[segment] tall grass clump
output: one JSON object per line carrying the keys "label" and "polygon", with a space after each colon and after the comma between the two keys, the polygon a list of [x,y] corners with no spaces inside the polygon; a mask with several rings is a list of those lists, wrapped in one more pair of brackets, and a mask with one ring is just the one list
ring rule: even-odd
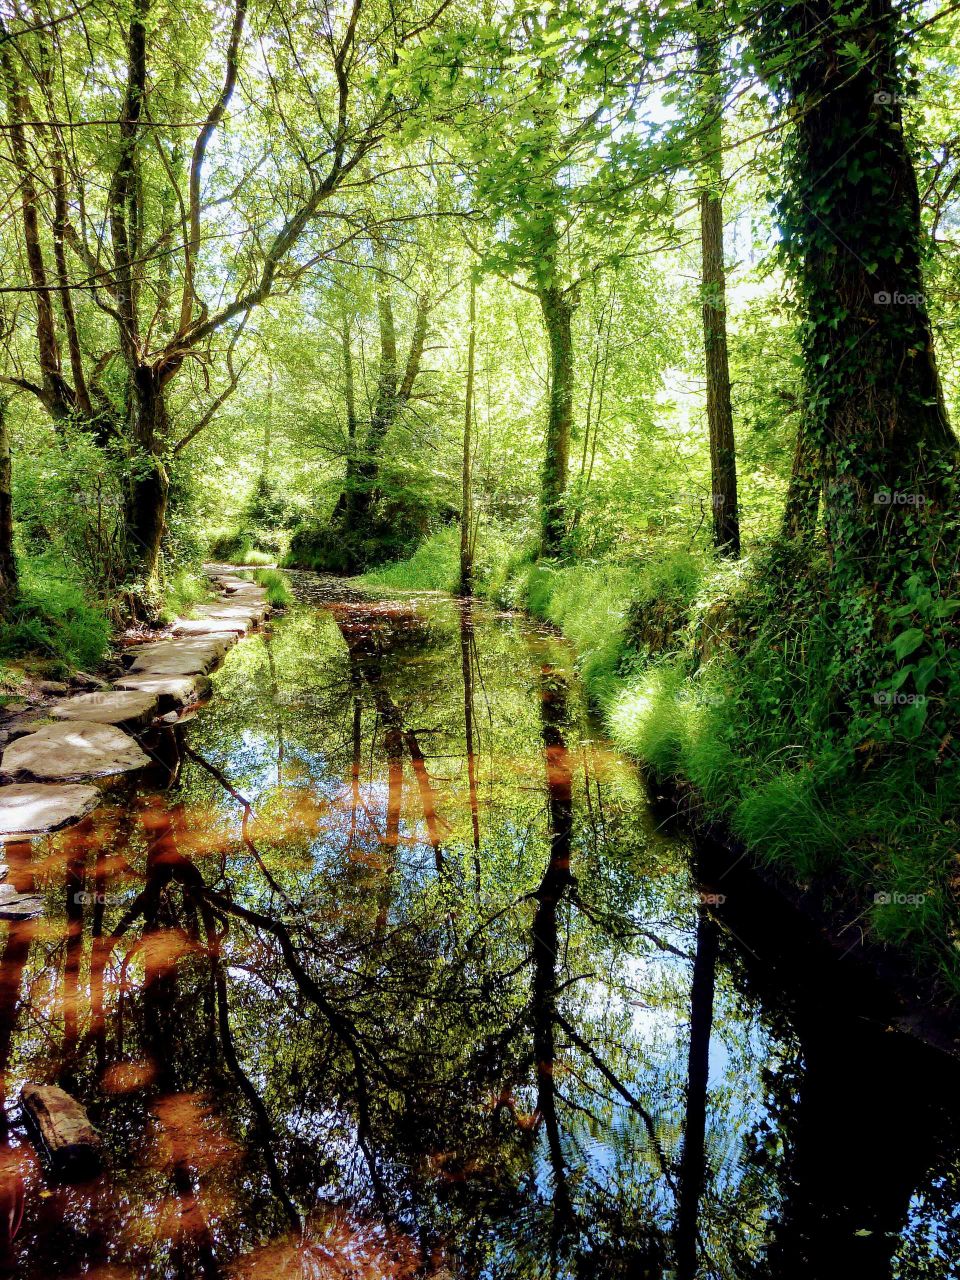
{"label": "tall grass clump", "polygon": [[372,585],[412,590],[457,592],[460,577],[459,526],[448,525],[433,533],[421,543],[409,558],[397,560],[367,571],[363,576],[363,581]]}
{"label": "tall grass clump", "polygon": [[169,622],[181,617],[189,617],[195,607],[211,598],[211,593],[208,580],[201,574],[188,569],[182,569],[171,575],[166,584],[162,614],[164,620]]}
{"label": "tall grass clump", "polygon": [[279,609],[284,608],[293,602],[294,596],[288,577],[276,568],[261,568],[254,573],[254,579],[258,584],[266,589],[267,602],[274,608]]}

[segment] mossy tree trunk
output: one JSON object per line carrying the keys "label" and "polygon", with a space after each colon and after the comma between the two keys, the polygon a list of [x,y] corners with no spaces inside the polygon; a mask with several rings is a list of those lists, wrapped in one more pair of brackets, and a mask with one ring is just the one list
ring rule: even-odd
{"label": "mossy tree trunk", "polygon": [[19,586],[18,568],[13,545],[14,534],[12,500],[12,469],[8,419],[8,398],[0,395],[0,617],[6,616],[17,597]]}
{"label": "mossy tree trunk", "polygon": [[465,397],[464,424],[461,487],[460,571],[460,590],[462,595],[471,595],[473,590],[473,570],[474,548],[472,475],[472,435],[474,408],[476,317],[476,283],[471,279],[469,309],[469,324]]}
{"label": "mossy tree trunk", "polygon": [[573,422],[574,386],[574,352],[572,326],[577,304],[577,290],[552,284],[540,286],[537,290],[549,342],[550,380],[545,452],[541,475],[541,498],[540,513],[541,555],[555,557],[561,552],[566,531],[565,501],[569,467],[569,456]]}
{"label": "mossy tree trunk", "polygon": [[781,528],[781,535],[791,541],[806,542],[815,533],[820,501],[820,480],[821,466],[820,451],[811,440],[809,428],[802,415],[798,427]]}
{"label": "mossy tree trunk", "polygon": [[704,339],[707,412],[710,444],[713,541],[720,554],[735,558],[740,555],[740,539],[736,459],[726,326],[726,280],[724,259],[722,189],[722,103],[718,37],[711,7],[702,6],[707,27],[698,37],[697,58],[703,104],[700,139],[702,185],[699,195],[702,261],[702,319]]}
{"label": "mossy tree trunk", "polygon": [[401,410],[410,400],[420,371],[427,334],[430,300],[426,293],[417,298],[412,336],[402,376],[399,369],[396,330],[392,302],[388,289],[384,287],[378,295],[381,346],[380,365],[376,397],[363,444],[356,452],[349,487],[345,486],[341,508],[347,532],[360,531],[368,518],[374,501],[381,468],[384,443]]}

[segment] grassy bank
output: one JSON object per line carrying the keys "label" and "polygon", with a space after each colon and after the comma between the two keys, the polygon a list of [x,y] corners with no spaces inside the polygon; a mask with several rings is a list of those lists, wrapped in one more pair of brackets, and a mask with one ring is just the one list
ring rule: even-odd
{"label": "grassy bank", "polygon": [[[854,924],[873,940],[895,945],[924,973],[936,975],[949,999],[960,995],[960,961],[956,898],[960,767],[948,726],[954,686],[944,673],[951,649],[944,621],[953,614],[946,604],[919,598],[893,611],[892,640],[880,646],[856,640],[863,621],[858,601],[829,591],[827,566],[815,552],[775,548],[731,566],[681,549],[641,563],[544,564],[508,554],[502,545],[482,548],[477,593],[551,621],[573,641],[587,689],[602,712],[612,741],[663,779],[679,779],[695,787],[705,818],[723,823],[758,859],[799,886],[814,886],[838,921]],[[456,543],[447,530],[420,546],[416,555],[367,578],[378,585],[450,590],[457,580]]]}
{"label": "grassy bank", "polygon": [[[109,658],[117,636],[126,624],[122,594],[99,598],[83,580],[75,567],[50,554],[34,557],[20,556],[20,593],[0,621],[0,687],[8,693],[17,689],[26,674],[42,678],[62,679],[79,672],[93,673]],[[195,606],[212,598],[208,580],[197,570],[183,567],[169,576],[156,600],[155,624],[162,626],[191,615]]]}

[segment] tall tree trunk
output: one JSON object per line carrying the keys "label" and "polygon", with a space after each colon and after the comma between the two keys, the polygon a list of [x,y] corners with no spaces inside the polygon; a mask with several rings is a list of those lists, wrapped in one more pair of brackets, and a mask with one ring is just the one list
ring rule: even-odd
{"label": "tall tree trunk", "polygon": [[566,531],[565,500],[569,466],[569,455],[573,421],[574,363],[572,324],[577,302],[575,290],[551,284],[537,289],[549,342],[550,370],[550,390],[544,458],[541,477],[541,554],[554,557],[560,553]]}
{"label": "tall tree trunk", "polygon": [[18,176],[24,247],[37,315],[37,353],[41,376],[42,400],[56,423],[70,415],[74,401],[73,393],[63,377],[61,355],[40,232],[41,219],[36,179],[32,165],[24,121],[35,118],[28,94],[21,85],[12,45],[4,23],[0,19],[0,36],[4,37],[0,50],[0,68],[4,85],[13,162]]}
{"label": "tall tree trunk", "polygon": [[357,425],[355,383],[352,349],[352,335],[349,315],[344,314],[341,333],[344,381],[344,395],[347,426],[348,450],[348,460],[352,453],[356,443]]}
{"label": "tall tree trunk", "polygon": [[702,315],[705,355],[706,392],[711,464],[711,500],[714,543],[720,554],[735,558],[740,555],[740,540],[736,461],[727,343],[722,198],[722,134],[720,98],[720,57],[711,10],[707,12],[708,29],[698,37],[697,59],[705,101],[700,138],[702,186],[699,196],[702,257]]}
{"label": "tall tree trunk", "polygon": [[922,290],[920,206],[915,172],[906,144],[900,107],[902,35],[891,0],[870,0],[865,9],[855,0],[814,0],[786,5],[755,36],[762,68],[766,52],[792,50],[782,72],[775,63],[770,78],[788,90],[796,106],[796,124],[787,152],[788,187],[780,209],[784,241],[793,263],[805,315],[802,336],[811,449],[823,457],[824,524],[836,565],[855,581],[872,583],[884,577],[887,560],[912,554],[907,545],[934,547],[943,529],[942,510],[951,500],[951,470],[958,458],[957,442],[948,423],[934,356],[932,333]]}
{"label": "tall tree trunk", "polygon": [[161,547],[165,525],[170,480],[161,454],[168,424],[162,381],[152,367],[140,365],[131,371],[131,434],[138,448],[130,463],[124,510],[127,547],[128,572],[140,581],[148,591],[155,586],[160,563]]}
{"label": "tall tree trunk", "polygon": [[473,506],[472,483],[472,435],[474,400],[475,364],[476,282],[471,278],[469,310],[469,319],[462,469],[461,525],[460,534],[460,592],[464,595],[471,595],[473,591]]}
{"label": "tall tree trunk", "polygon": [[718,944],[718,926],[703,903],[699,909],[696,946],[690,997],[690,1023],[685,1122],[678,1194],[678,1210],[676,1230],[677,1280],[694,1280],[698,1270],[697,1253],[699,1208],[706,1180],[705,1147],[709,1068],[709,1050],[713,1016],[715,978]]}
{"label": "tall tree trunk", "polygon": [[5,617],[16,600],[19,588],[18,568],[14,550],[14,531],[12,501],[12,469],[8,419],[8,398],[0,395],[0,617]]}

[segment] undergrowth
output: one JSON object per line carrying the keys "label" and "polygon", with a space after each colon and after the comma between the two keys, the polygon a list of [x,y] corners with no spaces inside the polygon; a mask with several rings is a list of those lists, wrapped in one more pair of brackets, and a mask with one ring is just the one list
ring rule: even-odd
{"label": "undergrowth", "polygon": [[211,598],[209,582],[203,575],[188,569],[182,569],[171,576],[166,584],[162,613],[163,620],[169,622],[179,618],[189,617],[195,607]]}
{"label": "undergrowth", "polygon": [[48,674],[55,676],[66,675],[77,669],[90,670],[101,661],[108,647],[112,630],[111,621],[105,608],[88,597],[76,580],[68,576],[63,568],[47,559],[25,559],[21,564],[21,587],[19,599],[8,617],[0,621],[0,658],[7,659],[29,656],[42,660]]}

